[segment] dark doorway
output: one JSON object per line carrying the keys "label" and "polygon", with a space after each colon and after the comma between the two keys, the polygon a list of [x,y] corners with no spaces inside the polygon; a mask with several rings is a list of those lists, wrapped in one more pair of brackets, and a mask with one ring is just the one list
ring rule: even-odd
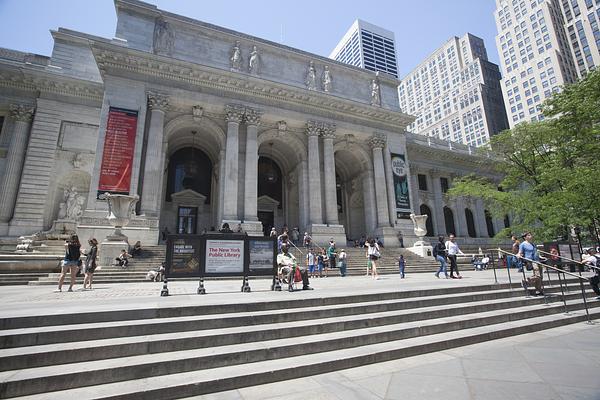
{"label": "dark doorway", "polygon": [[443,211],[444,213],[444,217],[446,230],[446,234],[448,235],[452,234],[456,235],[456,231],[455,227],[454,218],[452,210],[448,207],[444,207]]}
{"label": "dark doorway", "polygon": [[420,206],[420,214],[423,215],[427,215],[428,217],[426,221],[426,227],[427,231],[426,236],[430,237],[435,235],[434,234],[433,225],[432,214],[430,208],[426,205],[424,204]]}
{"label": "dark doorway", "polygon": [[196,225],[197,227],[197,221],[198,207],[179,207],[178,211],[177,234],[196,234],[197,232]]}
{"label": "dark doorway", "polygon": [[473,214],[471,210],[467,208],[465,210],[465,215],[467,224],[467,228],[469,237],[473,237],[473,238],[477,237],[474,220]]}
{"label": "dark doorway", "polygon": [[274,212],[270,211],[258,211],[258,218],[261,223],[262,223],[264,236],[268,236],[270,233],[271,229],[274,225]]}
{"label": "dark doorway", "polygon": [[488,236],[491,238],[495,236],[495,230],[493,224],[493,220],[491,214],[488,210],[484,210],[485,216],[486,225]]}

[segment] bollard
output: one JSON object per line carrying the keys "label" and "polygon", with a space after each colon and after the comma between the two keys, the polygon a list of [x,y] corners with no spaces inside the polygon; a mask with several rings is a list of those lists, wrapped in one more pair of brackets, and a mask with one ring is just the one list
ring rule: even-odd
{"label": "bollard", "polygon": [[204,280],[202,276],[199,281],[199,286],[197,290],[197,294],[202,294],[202,295],[206,294],[206,291],[204,285]]}
{"label": "bollard", "polygon": [[277,276],[273,276],[273,281],[271,286],[271,290],[274,291],[280,291],[282,290],[280,282]]}
{"label": "bollard", "polygon": [[243,292],[247,293],[251,292],[251,289],[248,280],[248,276],[244,276],[243,283],[241,288],[241,292]]}
{"label": "bollard", "polygon": [[168,285],[168,281],[166,273],[162,275],[164,276],[163,283],[163,287],[160,293],[160,296],[163,297],[169,296]]}

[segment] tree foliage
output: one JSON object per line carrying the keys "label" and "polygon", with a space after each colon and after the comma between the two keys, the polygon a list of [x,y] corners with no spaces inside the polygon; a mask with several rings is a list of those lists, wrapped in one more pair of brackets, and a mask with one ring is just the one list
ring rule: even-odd
{"label": "tree foliage", "polygon": [[490,143],[494,156],[493,167],[503,178],[498,188],[498,183],[475,175],[470,175],[457,180],[449,192],[450,196],[470,196],[482,198],[494,216],[502,218],[506,215],[511,215],[512,227],[501,231],[499,235],[528,230],[534,231],[539,240],[547,240],[563,234],[568,226],[588,227],[600,218],[600,68],[577,83],[566,86],[562,92],[555,94],[544,103],[542,110],[545,121],[522,123],[491,138]]}

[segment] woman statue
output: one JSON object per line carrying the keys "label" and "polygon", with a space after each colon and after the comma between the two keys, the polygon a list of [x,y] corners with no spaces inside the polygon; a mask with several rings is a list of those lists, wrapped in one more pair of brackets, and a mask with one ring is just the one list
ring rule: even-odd
{"label": "woman statue", "polygon": [[310,60],[309,67],[306,78],[305,83],[308,90],[316,90],[316,69],[315,69],[313,61],[311,61]]}
{"label": "woman statue", "polygon": [[324,66],[324,71],[322,75],[322,85],[323,91],[328,92],[331,90],[331,86],[332,82],[330,71],[328,66]]}
{"label": "woman statue", "polygon": [[259,61],[259,56],[258,51],[256,46],[253,46],[253,48],[250,54],[248,69],[249,73],[258,73]]}
{"label": "woman statue", "polygon": [[234,71],[239,71],[240,69],[241,63],[241,59],[240,42],[236,41],[234,46],[232,50],[232,54],[230,58],[231,70]]}

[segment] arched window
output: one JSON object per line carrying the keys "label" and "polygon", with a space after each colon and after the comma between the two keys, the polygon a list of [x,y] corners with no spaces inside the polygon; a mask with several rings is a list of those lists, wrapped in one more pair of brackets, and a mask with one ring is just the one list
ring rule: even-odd
{"label": "arched window", "polygon": [[477,237],[474,220],[473,214],[471,210],[467,208],[465,210],[465,215],[467,224],[467,228],[469,237],[473,237],[473,238]]}
{"label": "arched window", "polygon": [[444,207],[443,212],[444,210],[444,218],[446,230],[446,234],[456,234],[453,212],[449,207]]}
{"label": "arched window", "polygon": [[420,214],[423,215],[427,215],[428,217],[426,221],[426,227],[427,231],[426,236],[430,236],[428,237],[434,236],[432,214],[430,209],[427,205],[423,204],[420,207]]}
{"label": "arched window", "polygon": [[258,190],[257,195],[259,197],[266,195],[279,202],[278,208],[283,208],[283,176],[280,168],[271,158],[260,156],[258,162]]}
{"label": "arched window", "polygon": [[212,177],[212,163],[206,154],[201,150],[188,147],[179,150],[172,154],[169,160],[166,201],[171,202],[171,194],[180,192],[186,189],[192,190],[206,197],[206,204],[210,204]]}
{"label": "arched window", "polygon": [[486,224],[488,236],[490,237],[494,237],[495,236],[495,232],[493,224],[493,220],[491,214],[488,210],[484,210]]}

